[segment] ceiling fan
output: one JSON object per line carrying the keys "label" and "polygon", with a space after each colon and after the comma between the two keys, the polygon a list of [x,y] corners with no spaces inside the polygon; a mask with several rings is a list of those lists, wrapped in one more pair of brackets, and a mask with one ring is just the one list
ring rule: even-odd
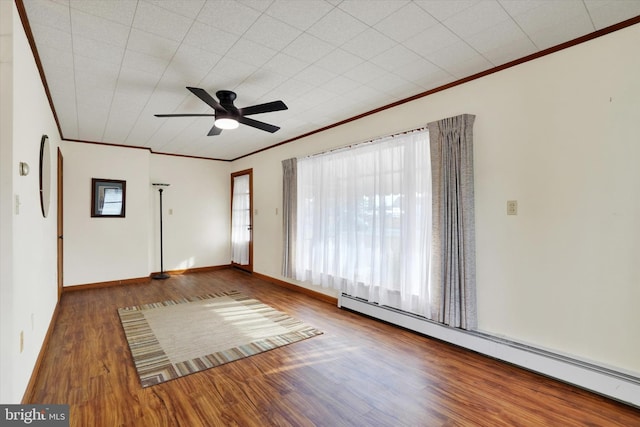
{"label": "ceiling fan", "polygon": [[233,102],[236,98],[236,93],[228,90],[220,90],[216,92],[217,101],[204,89],[192,87],[185,87],[191,92],[207,104],[214,109],[214,114],[156,114],[155,117],[200,117],[211,116],[215,117],[214,125],[206,136],[212,136],[219,135],[223,129],[236,129],[240,123],[272,133],[276,132],[280,127],[246,117],[250,115],[289,109],[281,100],[251,106],[243,108],[238,108],[234,106]]}

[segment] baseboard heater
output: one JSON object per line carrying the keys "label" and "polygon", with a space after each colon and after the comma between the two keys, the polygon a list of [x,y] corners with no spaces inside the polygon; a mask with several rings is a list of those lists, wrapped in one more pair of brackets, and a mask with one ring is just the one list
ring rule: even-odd
{"label": "baseboard heater", "polygon": [[527,345],[475,331],[468,331],[443,325],[429,320],[423,317],[389,307],[376,304],[357,297],[341,294],[338,299],[338,307],[350,310],[462,347],[580,387],[636,407],[640,407],[640,378],[636,376]]}

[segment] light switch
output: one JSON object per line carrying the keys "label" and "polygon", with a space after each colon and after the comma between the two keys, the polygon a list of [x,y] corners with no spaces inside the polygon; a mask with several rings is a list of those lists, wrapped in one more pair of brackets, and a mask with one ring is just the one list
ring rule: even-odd
{"label": "light switch", "polygon": [[508,200],[507,203],[507,215],[517,215],[518,208],[517,201],[515,200]]}

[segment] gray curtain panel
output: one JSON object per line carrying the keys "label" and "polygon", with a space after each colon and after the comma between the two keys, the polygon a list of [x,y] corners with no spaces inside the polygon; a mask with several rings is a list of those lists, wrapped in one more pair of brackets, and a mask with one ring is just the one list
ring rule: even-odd
{"label": "gray curtain panel", "polygon": [[282,211],[283,223],[283,253],[282,274],[284,277],[293,278],[295,265],[295,246],[297,222],[297,158],[282,160],[283,176],[283,207]]}
{"label": "gray curtain panel", "polygon": [[473,176],[473,138],[472,131],[475,115],[464,114],[428,124],[431,152],[433,199],[433,216],[432,281],[439,293],[439,307],[437,319],[442,323],[464,329],[473,329],[477,327],[475,263],[474,183]]}

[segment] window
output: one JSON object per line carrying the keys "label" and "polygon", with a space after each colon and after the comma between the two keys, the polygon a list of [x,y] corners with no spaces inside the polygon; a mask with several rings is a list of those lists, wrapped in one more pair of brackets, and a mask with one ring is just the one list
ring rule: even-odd
{"label": "window", "polygon": [[295,278],[338,289],[351,295],[419,314],[424,314],[424,307],[429,307],[429,271],[431,240],[431,178],[428,131],[421,130],[386,138],[349,148],[300,159],[297,163],[297,225],[295,251]]}

